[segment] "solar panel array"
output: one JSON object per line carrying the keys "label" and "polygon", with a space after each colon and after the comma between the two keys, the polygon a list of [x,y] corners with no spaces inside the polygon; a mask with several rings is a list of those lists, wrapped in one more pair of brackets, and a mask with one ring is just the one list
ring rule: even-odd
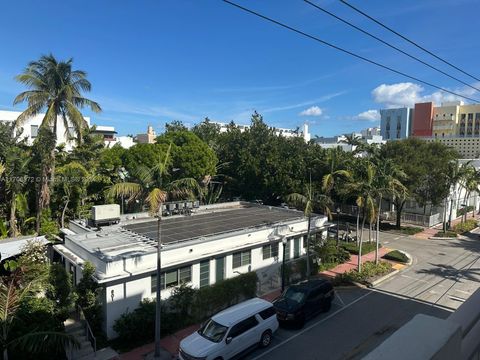
{"label": "solar panel array", "polygon": [[[277,208],[266,207],[248,207],[225,211],[221,211],[204,214],[174,218],[162,219],[161,226],[161,232],[162,244],[171,243],[222,233],[239,230],[246,228],[270,224],[301,217],[301,213],[291,211]],[[156,241],[158,236],[157,229],[157,220],[137,224],[125,225],[125,229],[144,236]]]}

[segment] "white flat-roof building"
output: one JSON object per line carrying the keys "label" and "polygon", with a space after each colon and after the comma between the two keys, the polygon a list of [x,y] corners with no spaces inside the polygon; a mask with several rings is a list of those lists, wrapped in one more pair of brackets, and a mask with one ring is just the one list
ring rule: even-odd
{"label": "white flat-roof building", "polygon": [[[21,126],[22,130],[22,138],[26,138],[29,145],[32,145],[38,134],[39,127],[42,123],[45,114],[41,113],[29,119]],[[66,150],[70,151],[76,144],[75,140],[71,139],[76,135],[73,127],[69,126],[67,131],[61,118],[57,116],[57,146],[61,144],[65,144]],[[95,133],[102,135],[106,145],[115,140],[115,136],[116,132],[114,126],[105,126],[97,125],[95,128]],[[18,111],[10,111],[0,110],[0,122],[14,123],[22,112]],[[89,117],[84,117],[88,127],[92,127]]]}
{"label": "white flat-roof building", "polygon": [[[303,138],[305,142],[309,142],[311,139],[311,135],[309,131],[309,126],[307,123],[303,123],[302,128],[295,129],[283,128],[272,127],[275,131],[276,136],[282,136],[287,138],[294,137],[299,137]],[[211,122],[211,123],[219,126],[221,133],[226,132],[230,124],[229,123],[215,122]],[[251,127],[249,125],[235,124],[240,130],[242,132]]]}
{"label": "white flat-roof building", "polygon": [[[305,254],[304,237],[307,232],[307,220],[300,211],[239,202],[202,206],[191,216],[180,215],[163,218],[161,223],[162,253],[162,281],[156,279],[157,221],[146,214],[124,215],[118,225],[107,226],[97,230],[78,222],[72,222],[65,233],[65,244],[53,246],[60,255],[67,269],[73,273],[76,282],[80,281],[83,262],[88,261],[96,266],[96,279],[103,287],[102,298],[105,320],[104,329],[109,339],[114,337],[113,323],[125,312],[137,308],[142,299],[155,297],[156,287],[161,285],[161,298],[168,298],[174,288],[184,282],[196,288],[211,285],[218,281],[251,271],[257,271],[260,280],[268,280],[279,276],[279,267],[282,261],[282,239],[287,239],[285,260],[297,259]],[[318,232],[326,227],[327,217],[315,214],[311,224],[312,232]]]}

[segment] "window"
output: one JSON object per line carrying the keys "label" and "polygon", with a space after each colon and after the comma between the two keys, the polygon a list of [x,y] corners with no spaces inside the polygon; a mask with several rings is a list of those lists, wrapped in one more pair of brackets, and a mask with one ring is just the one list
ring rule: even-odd
{"label": "window", "polygon": [[232,337],[233,338],[241,335],[254,327],[258,325],[258,320],[253,316],[252,316],[240,322],[232,327],[228,335],[228,337]]}
{"label": "window", "polygon": [[291,244],[291,240],[289,239],[286,244],[287,245],[282,245],[285,246],[284,252],[285,256],[285,260],[289,260],[290,258],[290,252]]}
{"label": "window", "polygon": [[294,258],[298,258],[300,255],[300,238],[298,237],[294,239]]}
{"label": "window", "polygon": [[247,265],[250,265],[251,257],[251,252],[249,249],[248,251],[244,251],[235,253],[233,255],[233,268],[236,268]]}
{"label": "window", "polygon": [[269,244],[262,247],[263,257],[264,260],[267,259],[274,257],[278,257],[278,243],[272,243],[274,244]]}
{"label": "window", "polygon": [[262,319],[265,320],[271,317],[276,314],[276,312],[273,306],[272,306],[260,312],[259,314]]}
{"label": "window", "polygon": [[210,262],[211,261],[208,260],[200,262],[200,288],[207,286],[210,284]]}
{"label": "window", "polygon": [[31,125],[31,136],[32,138],[36,138],[38,135],[38,125]]}
{"label": "window", "polygon": [[225,257],[220,257],[222,258],[216,258],[215,262],[216,264],[216,282],[223,280],[225,277]]}
{"label": "window", "polygon": [[[191,266],[186,266],[188,267],[183,267],[178,269],[174,269],[161,274],[160,285],[161,290],[179,285],[182,283],[191,281]],[[156,274],[151,274],[151,292],[155,294],[158,284]]]}

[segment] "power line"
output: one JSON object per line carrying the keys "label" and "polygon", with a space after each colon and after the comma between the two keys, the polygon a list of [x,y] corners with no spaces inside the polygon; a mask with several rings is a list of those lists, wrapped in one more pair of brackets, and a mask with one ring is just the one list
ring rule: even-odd
{"label": "power line", "polygon": [[378,20],[367,14],[361,10],[350,4],[344,0],[339,0],[344,4],[349,7],[353,10],[357,12],[371,20],[387,30],[393,33],[413,45],[427,53],[446,64],[477,81],[480,81],[480,79],[472,75],[440,57],[423,47],[417,43],[384,24]]}
{"label": "power line", "polygon": [[328,42],[317,37],[290,26],[271,18],[237,4],[229,0],[221,0],[224,2],[241,10],[273,23],[277,25],[287,29],[325,45],[342,52],[377,66],[390,71],[397,74],[411,79],[429,86],[440,90],[476,103],[479,103],[480,101],[457,93],[428,82],[394,69],[388,66],[362,56]]}
{"label": "power line", "polygon": [[344,19],[325,9],[317,5],[309,0],[303,0],[307,3],[313,7],[329,15],[353,28],[376,40],[393,49],[421,63],[436,71],[457,81],[475,90],[476,91],[480,91],[480,89],[471,85],[468,83],[441,70],[434,66],[422,60],[415,56],[410,54],[403,50],[389,43],[361,28]]}

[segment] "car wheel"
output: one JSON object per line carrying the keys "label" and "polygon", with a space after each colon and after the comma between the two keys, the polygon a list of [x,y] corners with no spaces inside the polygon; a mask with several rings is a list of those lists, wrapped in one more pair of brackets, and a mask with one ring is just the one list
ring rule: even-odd
{"label": "car wheel", "polygon": [[300,329],[304,327],[305,323],[306,319],[305,321],[305,317],[304,315],[302,316],[296,320],[295,325],[296,323],[296,327]]}
{"label": "car wheel", "polygon": [[272,338],[272,334],[270,330],[267,330],[262,334],[260,342],[260,346],[263,348],[267,347],[270,345]]}

